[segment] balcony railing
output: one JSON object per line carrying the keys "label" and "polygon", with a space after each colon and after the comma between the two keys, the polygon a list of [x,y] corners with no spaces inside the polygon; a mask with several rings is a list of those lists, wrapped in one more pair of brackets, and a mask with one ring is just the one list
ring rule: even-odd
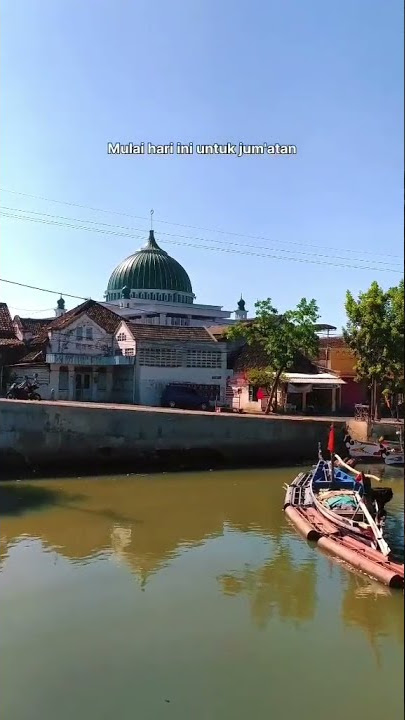
{"label": "balcony railing", "polygon": [[81,355],[57,353],[46,354],[46,363],[64,365],[89,366],[118,366],[133,365],[135,360],[135,356],[107,356],[85,355]]}

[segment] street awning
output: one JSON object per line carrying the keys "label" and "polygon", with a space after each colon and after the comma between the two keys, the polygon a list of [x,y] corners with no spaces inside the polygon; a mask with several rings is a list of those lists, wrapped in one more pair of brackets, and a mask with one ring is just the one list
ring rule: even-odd
{"label": "street awning", "polygon": [[289,384],[296,386],[305,386],[309,385],[317,387],[320,389],[324,388],[327,389],[331,389],[346,384],[341,378],[331,373],[308,374],[302,373],[287,373],[289,372],[283,374],[287,380]]}

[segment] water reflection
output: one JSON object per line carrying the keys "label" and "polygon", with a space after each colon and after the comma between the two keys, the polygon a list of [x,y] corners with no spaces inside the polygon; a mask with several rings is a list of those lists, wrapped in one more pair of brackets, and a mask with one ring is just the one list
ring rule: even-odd
{"label": "water reflection", "polygon": [[[403,644],[403,595],[382,594],[383,589],[330,563],[324,556],[298,539],[287,523],[282,511],[283,485],[296,470],[271,470],[177,475],[66,480],[0,485],[0,568],[6,568],[11,550],[32,539],[40,540],[44,548],[78,565],[109,557],[136,576],[142,588],[164,568],[191,550],[219,540],[218,550],[210,556],[207,579],[212,571],[216,585],[223,598],[247,598],[252,618],[257,627],[264,629],[276,615],[281,620],[291,619],[300,624],[312,621],[317,613],[318,598],[325,584],[334,588],[335,595],[341,598],[341,617],[345,625],[361,627],[372,645],[379,636],[394,635]],[[403,489],[399,481],[394,489],[396,498],[388,520],[398,546],[403,542]],[[222,548],[232,548],[231,561],[221,557]],[[215,573],[216,562],[223,565]],[[248,553],[248,562],[242,558]]]}
{"label": "water reflection", "polygon": [[347,587],[343,597],[341,612],[345,624],[354,627],[361,627],[365,632],[372,648],[378,651],[377,639],[388,635],[395,638],[400,645],[404,646],[404,628],[403,595],[397,591],[393,591],[371,580],[362,578],[348,572],[347,581]]}
{"label": "water reflection", "polygon": [[[259,473],[252,479],[241,473],[197,474],[189,476],[179,476],[78,480],[37,483],[38,493],[45,491],[44,513],[26,513],[23,517],[9,515],[1,521],[1,535],[3,544],[13,543],[22,534],[41,539],[45,545],[55,548],[69,560],[79,561],[101,551],[109,550],[123,558],[143,577],[153,574],[186,546],[196,546],[210,538],[223,535],[225,523],[243,533],[253,530],[274,538],[281,537],[284,518],[280,511],[281,501],[278,484],[273,488],[265,482],[266,473]],[[21,497],[26,492],[31,493],[31,485],[20,482],[18,490]],[[0,487],[0,515],[2,506],[1,496],[6,486]],[[274,488],[277,498],[274,503]]]}
{"label": "water reflection", "polygon": [[298,564],[293,561],[289,548],[280,548],[272,559],[257,570],[248,568],[239,574],[227,574],[220,577],[219,581],[223,591],[226,595],[233,596],[243,593],[248,595],[252,616],[259,627],[264,628],[272,616],[274,612],[278,612],[281,619],[289,618],[298,621],[310,620],[314,617],[316,604],[316,561],[315,557],[309,561]]}

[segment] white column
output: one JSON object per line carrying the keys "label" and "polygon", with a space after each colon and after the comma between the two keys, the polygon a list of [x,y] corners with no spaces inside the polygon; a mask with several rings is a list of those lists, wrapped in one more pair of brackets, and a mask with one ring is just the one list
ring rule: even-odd
{"label": "white column", "polygon": [[52,399],[52,390],[54,391],[53,396],[55,400],[59,399],[59,379],[60,365],[50,365],[49,388],[49,395]]}
{"label": "white column", "polygon": [[96,403],[99,398],[98,395],[98,368],[95,368],[89,367],[89,371],[91,380],[90,379],[91,385],[91,400]]}
{"label": "white column", "polygon": [[75,398],[75,373],[74,368],[73,366],[69,366],[69,373],[68,394],[68,400],[74,400]]}

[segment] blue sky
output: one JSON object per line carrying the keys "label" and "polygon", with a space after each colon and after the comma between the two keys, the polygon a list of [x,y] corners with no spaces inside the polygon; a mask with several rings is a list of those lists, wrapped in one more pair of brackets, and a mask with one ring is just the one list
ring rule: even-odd
{"label": "blue sky", "polygon": [[[285,1],[239,2],[204,0],[161,2],[110,0],[3,0],[1,7],[1,188],[136,216],[108,214],[1,192],[1,207],[43,213],[134,228],[121,233],[147,235],[149,210],[154,207],[156,236],[161,245],[187,268],[198,302],[217,304],[233,310],[242,291],[252,312],[255,300],[270,297],[280,310],[292,306],[303,296],[317,298],[323,321],[340,326],[343,322],[345,289],[358,293],[376,279],[384,286],[396,284],[401,274],[286,260],[292,258],[335,263],[401,269],[403,226],[403,180],[402,3],[398,0]],[[140,239],[1,217],[0,277],[101,300],[113,267],[142,244]],[[285,143],[298,145],[296,157],[107,156],[107,142]],[[0,284],[0,299],[9,303],[13,312],[25,315],[54,307],[56,296]],[[191,247],[183,243],[239,250],[235,253]],[[241,236],[219,234],[216,230],[232,232]]]}

